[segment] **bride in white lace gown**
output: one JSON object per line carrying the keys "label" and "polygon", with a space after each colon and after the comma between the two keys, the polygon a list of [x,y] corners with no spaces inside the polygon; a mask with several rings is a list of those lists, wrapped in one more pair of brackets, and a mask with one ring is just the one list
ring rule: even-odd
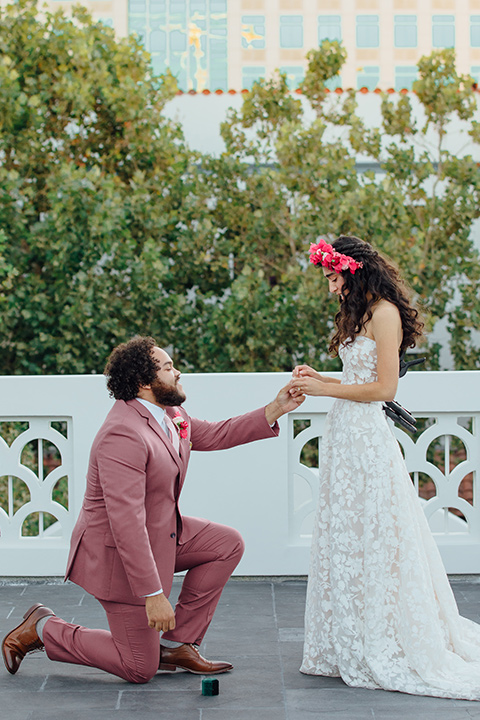
{"label": "bride in white lace gown", "polygon": [[[403,348],[402,339],[413,340],[421,328],[415,309],[409,314],[418,332],[413,334],[404,308],[366,291],[374,301],[360,319],[367,319],[350,342],[341,336],[342,318],[336,317],[338,350],[344,366],[341,382],[323,376],[306,366],[299,366],[294,373],[299,391],[309,395],[328,395],[338,398],[329,413],[323,437],[319,501],[314,527],[306,606],[304,657],[300,670],[305,674],[340,677],[350,686],[450,698],[480,700],[480,626],[460,616],[436,545],[403,460],[400,449],[382,409],[382,401],[394,398],[398,376],[398,347]],[[343,272],[326,253],[323,241],[311,248],[315,264],[322,265],[332,291],[341,297],[341,313],[355,306],[351,301],[362,272],[370,274],[372,247],[355,238],[338,238],[333,244],[335,250],[363,265]]]}

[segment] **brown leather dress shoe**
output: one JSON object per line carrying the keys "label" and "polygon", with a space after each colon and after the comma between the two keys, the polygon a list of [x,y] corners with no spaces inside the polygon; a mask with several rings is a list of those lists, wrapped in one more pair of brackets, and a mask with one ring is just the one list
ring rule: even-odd
{"label": "brown leather dress shoe", "polygon": [[197,647],[192,644],[184,644],[177,648],[164,647],[160,644],[160,659],[159,670],[174,671],[179,668],[195,674],[210,675],[222,673],[232,670],[234,666],[229,663],[217,661],[210,661],[202,657]]}
{"label": "brown leather dress shoe", "polygon": [[26,654],[38,650],[43,650],[44,645],[37,633],[36,628],[36,624],[39,620],[48,616],[54,616],[53,611],[38,602],[26,611],[23,622],[6,635],[2,642],[2,653],[6,668],[11,674],[15,674],[18,670],[20,665]]}

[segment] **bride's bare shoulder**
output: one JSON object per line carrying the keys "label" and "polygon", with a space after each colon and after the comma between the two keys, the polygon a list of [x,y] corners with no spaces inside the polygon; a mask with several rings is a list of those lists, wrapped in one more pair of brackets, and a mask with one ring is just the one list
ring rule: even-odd
{"label": "bride's bare shoulder", "polygon": [[387,320],[400,319],[400,314],[399,310],[395,304],[385,299],[381,299],[377,302],[376,302],[372,309],[372,319],[379,320]]}

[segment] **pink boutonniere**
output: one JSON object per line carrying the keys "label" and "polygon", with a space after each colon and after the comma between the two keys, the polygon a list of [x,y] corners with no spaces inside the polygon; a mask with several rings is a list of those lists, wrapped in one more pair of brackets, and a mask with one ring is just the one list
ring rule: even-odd
{"label": "pink boutonniere", "polygon": [[187,438],[188,432],[188,423],[183,417],[178,410],[174,416],[173,416],[172,420],[177,428],[181,438],[183,439]]}

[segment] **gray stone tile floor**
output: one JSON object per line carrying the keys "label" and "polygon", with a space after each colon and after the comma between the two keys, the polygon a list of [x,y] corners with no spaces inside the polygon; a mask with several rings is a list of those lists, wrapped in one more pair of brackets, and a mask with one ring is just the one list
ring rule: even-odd
{"label": "gray stone tile floor", "polygon": [[[234,672],[218,676],[221,691],[218,696],[210,697],[201,695],[201,677],[182,672],[160,673],[147,685],[132,685],[98,670],[48,661],[45,653],[35,653],[25,659],[17,675],[11,676],[0,666],[0,720],[9,720],[141,720],[307,720],[315,718],[338,720],[456,720],[480,719],[480,702],[447,700],[388,692],[348,688],[340,679],[305,676],[298,671],[301,661],[306,583],[303,579],[268,579],[258,580],[234,578],[227,585],[201,650],[210,659],[227,659],[235,665]],[[93,627],[106,627],[103,611],[96,601],[73,584],[62,584],[57,581],[9,580],[0,581],[0,638],[20,622],[24,611],[35,602],[43,602],[64,619]],[[452,577],[451,581],[461,614],[480,623],[480,577]],[[180,578],[174,586],[174,597],[181,584]]]}

